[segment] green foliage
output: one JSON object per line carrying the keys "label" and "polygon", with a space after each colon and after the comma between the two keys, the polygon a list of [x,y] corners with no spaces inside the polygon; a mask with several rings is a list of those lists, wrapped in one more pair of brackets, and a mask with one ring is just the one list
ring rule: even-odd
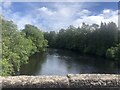
{"label": "green foliage", "polygon": [[[2,65],[2,72],[0,74],[3,75],[15,75],[18,71],[19,73],[19,70],[21,66],[22,65],[27,63],[30,55],[34,54],[37,51],[44,51],[44,50],[47,45],[47,41],[45,40],[44,39],[42,32],[41,32],[36,28],[38,27],[31,26],[31,25],[27,26],[23,31],[27,28],[28,33],[30,33],[29,35],[25,35],[27,34],[23,32],[17,30],[17,27],[12,21],[2,20],[2,61],[0,62]],[[28,27],[30,26],[30,28]]]}
{"label": "green foliage", "polygon": [[35,50],[40,51],[45,51],[45,48],[43,47],[47,47],[47,40],[44,40],[44,36],[42,32],[36,27],[32,25],[29,25],[29,24],[25,26],[25,29],[23,29],[23,33],[25,33],[26,38],[31,39],[34,44],[35,45],[37,49]]}
{"label": "green foliage", "polygon": [[106,57],[106,53],[107,49],[119,42],[118,39],[118,35],[116,34],[120,33],[120,32],[117,27],[115,23],[111,22],[107,24],[102,22],[100,26],[96,24],[90,25],[83,23],[81,27],[75,28],[74,26],[70,26],[66,29],[62,29],[58,32],[57,33],[53,32],[46,32],[44,33],[45,37],[48,41],[49,47],[55,48],[66,49],[78,51],[82,53],[94,55]]}
{"label": "green foliage", "polygon": [[56,35],[55,31],[50,31],[50,33],[46,32],[45,31],[44,36],[49,42],[48,43],[50,47],[54,47],[56,43],[55,40],[56,42],[55,38],[56,40]]}
{"label": "green foliage", "polygon": [[109,48],[106,53],[107,57],[112,59],[119,60],[120,60],[120,43],[114,47]]}
{"label": "green foliage", "polygon": [[102,22],[100,26],[96,24],[90,25],[83,23],[82,26],[77,28],[71,25],[66,29],[62,29],[58,32],[57,33],[54,31],[42,33],[36,26],[30,25],[29,24],[24,27],[26,28],[21,31],[19,31],[18,32],[17,27],[12,21],[8,21],[1,18],[2,22],[0,22],[0,27],[2,27],[2,31],[1,29],[0,32],[2,32],[2,61],[0,61],[0,64],[2,64],[2,71],[0,74],[1,75],[15,75],[19,70],[21,66],[22,65],[27,63],[30,56],[36,52],[41,52],[45,51],[46,48],[49,44],[49,47],[56,48],[72,50],[78,51],[82,53],[101,56],[106,56],[109,58],[115,59],[116,60],[120,60],[120,36],[118,36],[120,33],[115,23],[111,22],[107,24]]}
{"label": "green foliage", "polygon": [[9,60],[3,59],[0,61],[0,65],[2,65],[2,69],[0,73],[0,75],[7,76],[12,74],[13,70],[12,64],[11,64],[7,61]]}

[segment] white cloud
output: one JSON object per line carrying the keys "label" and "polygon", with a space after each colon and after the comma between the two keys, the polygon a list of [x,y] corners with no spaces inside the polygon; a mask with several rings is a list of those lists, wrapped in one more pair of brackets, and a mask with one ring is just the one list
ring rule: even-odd
{"label": "white cloud", "polygon": [[11,19],[12,14],[11,5],[12,7],[12,2],[4,1],[6,2],[2,2],[2,13],[5,18],[9,20],[10,19]]}
{"label": "white cloud", "polygon": [[104,9],[103,12],[104,14],[109,13],[112,11],[109,9]]}
{"label": "white cloud", "polygon": [[80,9],[81,9],[81,5],[76,3],[77,4],[73,4],[69,5],[69,4],[67,5],[63,4],[55,3],[53,7],[55,8],[54,10],[50,8],[44,7],[42,7],[36,10],[37,11],[39,11],[39,13],[37,13],[37,17],[40,18],[38,17],[42,18],[42,20],[46,22],[48,24],[47,27],[48,25],[48,30],[59,30],[61,28],[65,28],[71,24],[72,21],[73,23],[73,21],[75,17],[75,16]]}
{"label": "white cloud", "polygon": [[88,9],[84,9],[77,14],[80,16],[85,16],[86,14],[86,16],[91,14],[91,11],[87,10]]}
{"label": "white cloud", "polygon": [[[75,15],[75,10],[69,7],[61,7],[61,9],[59,5],[57,8],[58,9],[53,11],[52,9],[48,9],[47,7],[42,7],[36,10],[39,10],[39,15],[41,15],[45,18],[48,18],[46,17],[54,19],[59,19],[61,16],[62,20],[64,16],[64,18],[68,18],[71,17],[74,13]],[[51,16],[52,16],[52,17],[51,18]]]}
{"label": "white cloud", "polygon": [[26,0],[9,0],[7,1],[18,2],[119,2],[119,0],[28,0],[30,1]]}
{"label": "white cloud", "polygon": [[6,10],[4,10],[5,19],[10,20],[11,20],[16,24],[17,24],[19,30],[25,28],[23,27],[27,24],[37,25],[37,23],[36,18],[35,18],[31,15],[27,14],[27,15],[21,17],[20,13],[18,12],[12,13],[14,12],[9,11],[9,10],[8,8],[8,12],[5,13]]}
{"label": "white cloud", "polygon": [[21,16],[19,14],[15,13],[14,15],[13,13],[12,20],[13,20],[15,24],[17,24],[19,30],[22,29],[24,29],[24,26],[27,24],[29,24],[37,26],[38,28],[42,28],[40,24],[38,23],[36,18],[35,18],[31,15],[27,15],[21,18]]}
{"label": "white cloud", "polygon": [[[7,19],[11,19],[12,20],[17,24],[19,29],[23,29],[25,24],[32,24],[37,26],[43,30],[46,31],[56,30],[56,31],[61,29],[62,28],[66,28],[70,25],[73,25],[77,27],[81,25],[82,21],[83,22],[90,24],[96,23],[99,24],[102,22],[108,22],[112,21],[116,23],[117,25],[118,21],[118,10],[112,11],[114,10],[109,9],[105,9],[100,13],[96,15],[92,14],[95,12],[82,8],[84,7],[83,4],[77,4],[79,3],[71,4],[67,4],[69,5],[56,3],[54,4],[53,4],[52,8],[46,6],[40,7],[35,8],[35,11],[34,9],[32,13],[30,10],[30,13],[23,16],[22,16],[19,14],[24,12],[12,12],[10,8],[6,10],[4,10],[4,13]],[[7,7],[10,7],[11,5],[12,4],[8,4]]]}
{"label": "white cloud", "polygon": [[46,7],[44,7],[37,9],[37,10],[45,14],[49,15],[53,15],[55,13],[53,12]]}
{"label": "white cloud", "polygon": [[[49,28],[54,29],[52,30],[57,30],[61,28],[65,28],[69,26],[69,25],[73,25],[77,27],[80,26],[82,26],[80,25],[84,22],[90,24],[91,24],[95,23],[100,25],[101,22],[105,22],[107,23],[112,21],[116,23],[117,25],[118,21],[118,10],[112,11],[114,10],[109,9],[105,9],[100,13],[97,15],[92,14],[95,13],[86,9],[76,8],[78,7],[73,8],[73,6],[71,7],[66,6],[66,7],[64,6],[60,8],[60,6],[59,4],[57,11],[53,11],[49,9],[43,7],[40,9],[43,9],[46,13],[43,14],[44,21],[45,20],[49,22]],[[51,15],[50,17],[48,13],[51,11],[52,14]],[[41,14],[43,12],[40,12],[40,16]]]}
{"label": "white cloud", "polygon": [[12,3],[13,2],[11,2],[6,1],[2,3],[4,8],[7,9],[11,7]]}
{"label": "white cloud", "polygon": [[2,7],[0,5],[0,14],[2,14]]}
{"label": "white cloud", "polygon": [[[109,10],[103,10],[103,13],[96,15],[84,16],[81,18],[76,19],[73,23],[73,25],[77,26],[76,27],[81,25],[82,22],[84,22],[88,24],[92,24],[95,23],[100,25],[101,22],[106,22],[107,23],[112,21],[116,23],[118,26],[118,10],[112,11],[114,10],[107,9]],[[107,12],[107,16],[106,14]]]}

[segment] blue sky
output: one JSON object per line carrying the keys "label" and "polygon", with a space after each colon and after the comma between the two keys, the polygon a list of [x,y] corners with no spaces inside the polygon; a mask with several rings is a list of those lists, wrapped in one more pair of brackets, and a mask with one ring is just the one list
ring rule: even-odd
{"label": "blue sky", "polygon": [[95,23],[99,24],[102,22],[108,22],[112,21],[116,23],[117,25],[118,21],[118,3],[116,2],[85,2],[87,3],[81,2],[60,2],[39,2],[5,2],[1,5],[3,6],[2,13],[5,19],[6,18],[8,20],[13,20],[15,24],[17,24],[19,29],[23,29],[25,24],[30,24],[34,25],[38,27],[43,31],[49,31],[53,30],[57,31],[61,29],[62,28],[66,28],[70,25],[74,25],[76,27],[81,26],[82,22],[84,22],[88,24],[92,24]]}

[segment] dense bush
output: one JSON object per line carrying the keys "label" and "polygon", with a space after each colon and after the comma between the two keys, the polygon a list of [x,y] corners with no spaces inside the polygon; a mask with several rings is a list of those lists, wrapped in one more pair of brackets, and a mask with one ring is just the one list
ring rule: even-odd
{"label": "dense bush", "polygon": [[2,72],[0,74],[3,75],[15,75],[17,71],[18,72],[19,72],[20,66],[27,63],[28,61],[29,56],[35,53],[36,52],[40,51],[44,51],[44,49],[47,45],[47,41],[45,40],[43,35],[41,31],[36,27],[31,25],[27,26],[28,27],[24,29],[24,31],[28,31],[29,33],[29,35],[26,35],[26,32],[21,31],[23,32],[17,30],[17,26],[11,21],[9,21],[2,19],[2,61],[0,62],[2,65]]}
{"label": "dense bush", "polygon": [[120,44],[116,45],[118,46],[112,47],[108,49],[106,54],[108,58],[111,58],[117,60],[117,61],[120,60]]}

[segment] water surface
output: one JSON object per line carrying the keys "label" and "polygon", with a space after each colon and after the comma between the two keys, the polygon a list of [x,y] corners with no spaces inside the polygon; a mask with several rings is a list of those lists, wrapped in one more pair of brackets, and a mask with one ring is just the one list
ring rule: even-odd
{"label": "water surface", "polygon": [[96,73],[94,74],[98,73],[103,74],[107,73],[108,74],[112,73],[117,74],[115,73],[120,73],[120,69],[118,69],[118,64],[116,62],[109,60],[105,60],[104,58],[89,56],[82,55],[79,53],[71,51],[63,50],[53,49],[49,49],[44,53],[43,54],[37,53],[35,54],[30,57],[28,64],[25,65],[21,67],[20,74],[23,75],[60,75],[75,74],[79,74]]}

